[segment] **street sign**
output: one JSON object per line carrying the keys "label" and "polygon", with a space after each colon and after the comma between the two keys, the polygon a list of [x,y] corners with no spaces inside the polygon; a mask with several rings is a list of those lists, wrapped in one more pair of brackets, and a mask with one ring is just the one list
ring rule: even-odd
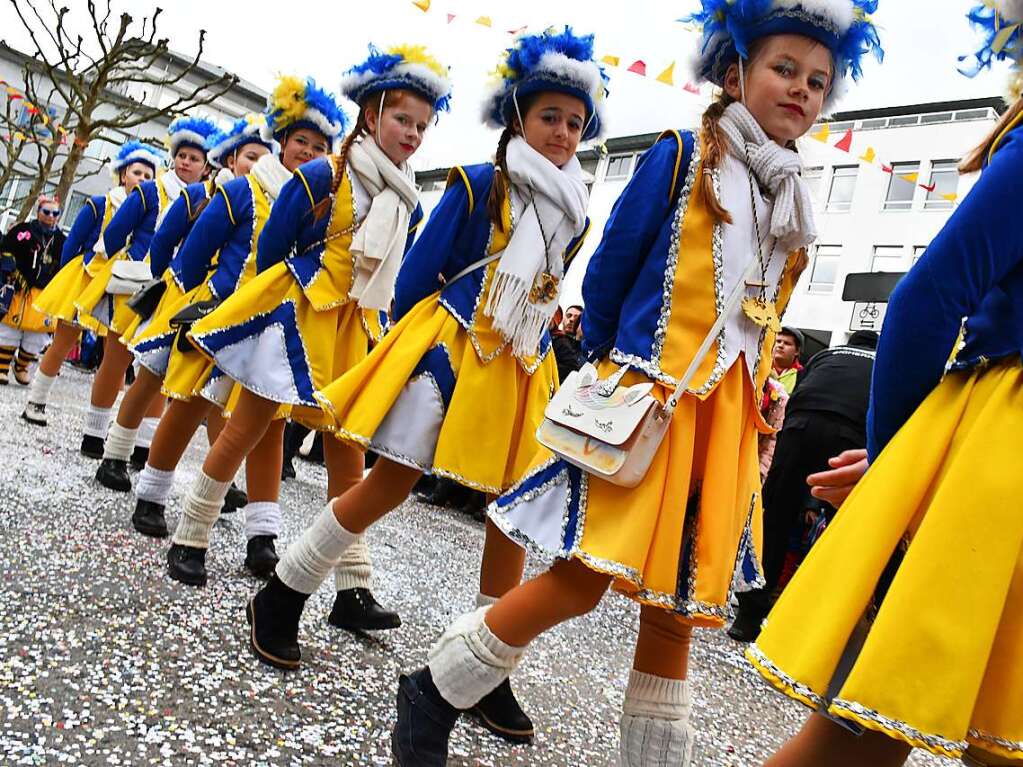
{"label": "street sign", "polygon": [[853,308],[849,329],[853,332],[861,330],[871,330],[880,332],[887,309],[887,303],[871,302],[855,302]]}
{"label": "street sign", "polygon": [[886,302],[897,284],[905,274],[905,272],[892,273],[888,272],[870,272],[866,273],[849,273],[846,278],[843,291],[843,301],[871,302]]}

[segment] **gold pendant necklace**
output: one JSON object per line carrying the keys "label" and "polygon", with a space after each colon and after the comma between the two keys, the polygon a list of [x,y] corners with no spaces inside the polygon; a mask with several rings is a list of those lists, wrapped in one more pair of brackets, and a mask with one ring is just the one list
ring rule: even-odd
{"label": "gold pendant necklace", "polygon": [[742,309],[746,316],[757,325],[768,329],[776,333],[780,332],[782,326],[773,301],[769,301],[763,296],[746,296],[742,302]]}

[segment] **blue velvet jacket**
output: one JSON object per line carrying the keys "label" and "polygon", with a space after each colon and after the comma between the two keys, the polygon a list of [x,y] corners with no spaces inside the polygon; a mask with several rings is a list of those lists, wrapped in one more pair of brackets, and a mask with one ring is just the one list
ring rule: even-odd
{"label": "blue velvet jacket", "polygon": [[150,180],[142,183],[135,187],[114,215],[102,236],[107,255],[112,258],[127,247],[127,254],[132,260],[141,261],[147,256],[155,228],[160,206],[160,192],[157,187],[159,180]]}
{"label": "blue velvet jacket", "polygon": [[[484,289],[487,271],[492,265],[479,267],[453,283],[449,279],[471,264],[482,259],[488,254],[492,233],[492,224],[486,207],[494,175],[494,164],[486,163],[452,168],[444,194],[432,212],[423,232],[403,262],[396,282],[393,314],[396,322],[421,300],[440,290],[440,302],[467,331],[472,331]],[[579,250],[589,227],[588,219],[585,231],[570,242],[565,253],[566,266]],[[545,331],[539,350],[540,358],[548,352],[551,340]],[[447,282],[443,288],[437,276],[442,274]]]}
{"label": "blue velvet jacket", "polygon": [[76,217],[69,232],[62,251],[60,266],[64,266],[79,255],[83,255],[85,265],[90,262],[94,253],[94,248],[102,230],[102,225],[107,202],[106,195],[95,195],[88,198]]}
{"label": "blue velvet jacket", "polygon": [[180,196],[171,204],[160,226],[154,233],[150,244],[149,253],[152,275],[159,277],[171,265],[176,251],[186,239],[197,219],[197,215],[212,193],[213,181],[204,181],[188,185]]}
{"label": "blue velvet jacket", "polygon": [[890,299],[874,367],[870,410],[868,414],[868,453],[872,461],[943,377],[958,338],[961,342],[950,368],[968,369],[995,359],[1019,355],[1023,347],[1023,244],[1018,217],[1023,191],[1023,119],[1019,119],[1003,135],[991,153],[977,183],[907,275],[899,283]]}
{"label": "blue velvet jacket", "polygon": [[[195,223],[190,233],[171,263],[171,270],[180,287],[186,292],[195,288],[208,278],[208,285],[214,296],[224,300],[238,288],[244,271],[254,254],[258,227],[266,220],[270,207],[269,199],[254,180],[247,176],[232,180],[217,188],[212,198]],[[262,220],[257,223],[257,209]]]}

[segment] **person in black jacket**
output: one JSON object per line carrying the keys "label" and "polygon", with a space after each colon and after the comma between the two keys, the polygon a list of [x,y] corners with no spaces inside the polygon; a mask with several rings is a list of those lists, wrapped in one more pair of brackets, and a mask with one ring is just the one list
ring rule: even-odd
{"label": "person in black jacket", "polygon": [[4,237],[0,246],[0,283],[13,287],[12,301],[0,321],[0,385],[7,385],[10,367],[13,361],[15,381],[25,386],[30,382],[29,367],[38,357],[47,344],[53,329],[48,318],[33,307],[33,303],[40,292],[50,281],[58,269],[65,236],[57,226],[61,208],[56,198],[41,196],[37,203],[37,219],[13,226]]}
{"label": "person in black jacket", "polygon": [[763,487],[764,524],[763,567],[766,584],[763,588],[738,594],[739,610],[728,632],[733,639],[746,642],[755,640],[770,608],[770,600],[781,576],[790,539],[800,521],[810,495],[807,480],[808,475],[829,469],[828,459],[845,451],[866,447],[866,422],[872,372],[878,334],[872,331],[856,331],[845,345],[823,350],[813,357],[802,373],[787,406],[784,424],[778,436],[773,462]]}
{"label": "person in black jacket", "polygon": [[552,345],[561,384],[565,381],[569,373],[579,369],[586,361],[586,356],[582,351],[579,331],[583,307],[575,305],[568,308],[563,315],[560,306],[551,320],[550,331]]}

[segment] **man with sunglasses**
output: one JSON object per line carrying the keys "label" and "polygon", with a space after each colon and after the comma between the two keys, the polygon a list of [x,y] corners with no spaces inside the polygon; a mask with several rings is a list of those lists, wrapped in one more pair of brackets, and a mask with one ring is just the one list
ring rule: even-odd
{"label": "man with sunglasses", "polygon": [[38,200],[35,220],[16,225],[9,230],[0,244],[0,295],[6,294],[0,305],[0,385],[8,385],[10,369],[13,362],[15,380],[23,386],[30,383],[29,369],[44,349],[53,330],[47,317],[33,307],[36,297],[57,272],[66,235],[57,227],[61,212],[59,200],[53,196],[41,195]]}

